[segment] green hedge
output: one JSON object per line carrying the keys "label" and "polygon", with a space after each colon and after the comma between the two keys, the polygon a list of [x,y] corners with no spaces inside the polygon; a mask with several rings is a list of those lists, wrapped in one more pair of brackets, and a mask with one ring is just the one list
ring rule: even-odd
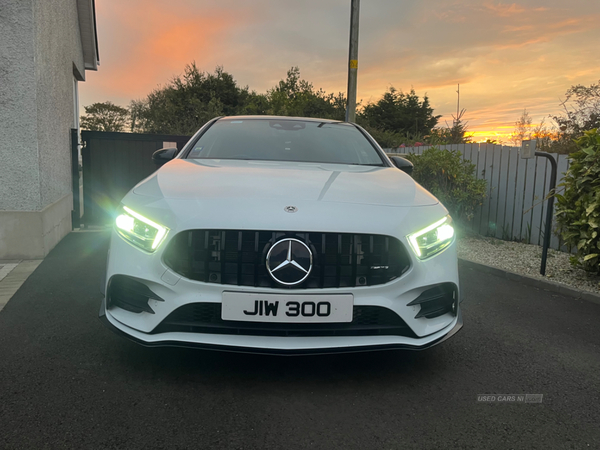
{"label": "green hedge", "polygon": [[563,182],[557,188],[564,187],[564,193],[555,195],[557,202],[557,218],[558,228],[564,241],[568,246],[577,248],[577,255],[571,258],[571,262],[575,265],[582,265],[584,269],[600,273],[600,150],[600,135],[597,129],[586,132],[581,138],[575,141],[579,149],[578,151],[570,154],[571,163]]}
{"label": "green hedge", "polygon": [[476,166],[467,160],[463,160],[460,153],[455,150],[443,150],[433,147],[426,150],[420,155],[413,154],[403,155],[414,164],[413,178],[441,201],[454,219],[464,223],[469,222],[473,218],[476,211],[482,204],[485,197],[487,182],[483,179],[477,179],[475,173]]}

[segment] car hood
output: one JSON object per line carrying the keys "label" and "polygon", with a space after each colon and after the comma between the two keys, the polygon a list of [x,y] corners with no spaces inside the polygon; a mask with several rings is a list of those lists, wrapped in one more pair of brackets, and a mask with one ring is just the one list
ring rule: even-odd
{"label": "car hood", "polygon": [[393,167],[354,166],[350,165],[262,161],[218,160],[191,160],[177,159],[168,163],[151,176],[136,186],[132,192],[138,195],[169,199],[189,199],[224,200],[233,198],[237,200],[250,199],[260,200],[279,199],[289,202],[298,201],[306,202],[343,203],[404,207],[425,206],[437,204],[438,200],[405,173]]}

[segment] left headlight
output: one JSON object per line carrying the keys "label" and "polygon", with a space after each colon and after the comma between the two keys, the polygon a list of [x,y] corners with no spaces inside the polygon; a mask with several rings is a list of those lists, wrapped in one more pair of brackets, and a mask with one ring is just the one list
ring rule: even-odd
{"label": "left headlight", "polygon": [[168,233],[169,229],[163,226],[158,224],[125,206],[121,206],[115,222],[115,226],[117,231],[122,237],[136,246],[148,252],[153,252],[157,249]]}
{"label": "left headlight", "polygon": [[446,217],[423,229],[407,236],[410,245],[418,258],[422,260],[426,259],[440,252],[450,245],[454,236],[454,229],[451,218],[448,214]]}

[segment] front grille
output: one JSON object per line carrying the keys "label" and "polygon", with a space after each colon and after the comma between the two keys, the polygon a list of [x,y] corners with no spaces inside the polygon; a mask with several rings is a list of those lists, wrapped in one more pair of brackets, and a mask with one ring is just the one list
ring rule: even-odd
{"label": "front grille", "polygon": [[221,230],[189,230],[177,234],[170,242],[165,252],[164,263],[180,275],[189,279],[215,284],[275,288],[285,287],[276,282],[268,273],[265,261],[269,248],[279,240],[290,237],[301,240],[309,246],[313,254],[313,267],[309,277],[299,285],[290,286],[297,289],[350,287],[379,285],[387,283],[397,278],[407,271],[410,266],[410,260],[405,248],[397,239],[389,236],[341,233],[317,233]]}
{"label": "front grille", "polygon": [[394,312],[386,308],[374,306],[353,306],[353,321],[348,323],[268,323],[229,321],[221,319],[221,303],[195,303],[182,306],[170,314],[152,333],[155,334],[169,332],[185,332],[236,335],[305,337],[312,336],[358,336],[391,335],[410,337],[416,337],[406,323]]}

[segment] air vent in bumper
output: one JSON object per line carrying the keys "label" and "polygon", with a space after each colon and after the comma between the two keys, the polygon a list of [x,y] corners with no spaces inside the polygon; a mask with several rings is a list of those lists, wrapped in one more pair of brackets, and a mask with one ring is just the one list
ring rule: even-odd
{"label": "air vent in bumper", "polygon": [[414,318],[424,317],[429,319],[437,317],[450,312],[456,315],[458,304],[458,290],[456,285],[452,283],[444,283],[432,287],[426,290],[415,300],[408,304],[407,306],[420,305],[420,310]]}
{"label": "air vent in bumper", "polygon": [[149,289],[149,287],[134,278],[123,275],[115,275],[110,278],[107,293],[107,310],[116,307],[135,313],[147,312],[153,314],[155,313],[150,307],[148,303],[149,298],[154,300],[165,301]]}

